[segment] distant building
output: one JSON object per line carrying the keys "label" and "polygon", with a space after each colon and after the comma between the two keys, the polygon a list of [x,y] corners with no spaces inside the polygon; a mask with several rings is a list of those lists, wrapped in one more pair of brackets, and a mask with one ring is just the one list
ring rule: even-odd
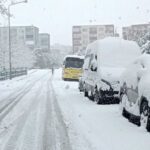
{"label": "distant building", "polygon": [[[11,26],[11,33],[10,31],[11,37],[11,46],[14,47],[22,44],[27,46],[32,49],[36,48],[37,46],[38,48],[38,41],[39,29],[37,27],[33,26]],[[6,44],[8,47],[9,41],[8,37],[9,35],[8,27],[0,27],[0,44],[3,48]]]}
{"label": "distant building", "polygon": [[150,32],[150,23],[148,24],[141,24],[133,25],[125,27],[122,28],[122,33],[123,39],[128,40],[137,41],[140,37],[144,36],[147,32]]}
{"label": "distant building", "polygon": [[44,52],[50,52],[50,35],[47,33],[40,33],[39,36],[39,46],[43,51]]}
{"label": "distant building", "polygon": [[72,35],[73,49],[74,53],[81,51],[85,51],[86,48],[88,44],[96,40],[106,38],[104,37],[114,36],[114,25],[84,25],[82,26],[73,26],[72,31]]}

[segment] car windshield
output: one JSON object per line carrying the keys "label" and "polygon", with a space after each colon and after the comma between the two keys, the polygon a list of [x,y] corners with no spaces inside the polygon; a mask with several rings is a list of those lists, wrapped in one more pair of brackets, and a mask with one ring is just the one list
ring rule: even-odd
{"label": "car windshield", "polygon": [[83,59],[75,58],[67,58],[65,64],[65,68],[82,68],[84,61]]}

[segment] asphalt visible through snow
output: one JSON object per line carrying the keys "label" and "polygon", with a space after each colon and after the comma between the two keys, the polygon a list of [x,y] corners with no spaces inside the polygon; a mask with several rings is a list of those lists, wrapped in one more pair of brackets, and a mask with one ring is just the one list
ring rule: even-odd
{"label": "asphalt visible through snow", "polygon": [[70,142],[69,140],[67,128],[65,124],[59,107],[55,95],[51,81],[51,75],[50,71],[46,71],[40,75],[32,74],[36,77],[28,84],[25,83],[23,87],[17,90],[10,95],[4,99],[0,101],[2,105],[0,105],[0,150],[71,150]]}

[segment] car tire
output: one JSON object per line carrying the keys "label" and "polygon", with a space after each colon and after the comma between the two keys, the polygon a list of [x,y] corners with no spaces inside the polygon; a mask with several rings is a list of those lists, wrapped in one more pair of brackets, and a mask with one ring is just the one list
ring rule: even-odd
{"label": "car tire", "polygon": [[140,126],[142,126],[146,128],[149,133],[150,131],[150,117],[149,110],[150,108],[149,108],[147,100],[145,100],[141,103],[140,110],[140,114],[141,112],[140,119]]}
{"label": "car tire", "polygon": [[84,96],[87,97],[88,97],[88,91],[87,93],[86,89],[84,89]]}

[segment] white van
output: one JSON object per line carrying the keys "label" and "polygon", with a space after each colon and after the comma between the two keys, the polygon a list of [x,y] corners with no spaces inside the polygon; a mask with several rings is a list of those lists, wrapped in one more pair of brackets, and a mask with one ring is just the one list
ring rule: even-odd
{"label": "white van", "polygon": [[92,99],[98,104],[119,103],[119,93],[120,85],[119,87],[120,76],[123,71],[124,71],[125,67],[141,54],[140,48],[139,47],[135,42],[131,41],[124,40],[120,38],[113,37],[109,37],[102,40],[98,40],[88,45],[86,52],[83,68],[84,91],[84,95],[91,98]]}

